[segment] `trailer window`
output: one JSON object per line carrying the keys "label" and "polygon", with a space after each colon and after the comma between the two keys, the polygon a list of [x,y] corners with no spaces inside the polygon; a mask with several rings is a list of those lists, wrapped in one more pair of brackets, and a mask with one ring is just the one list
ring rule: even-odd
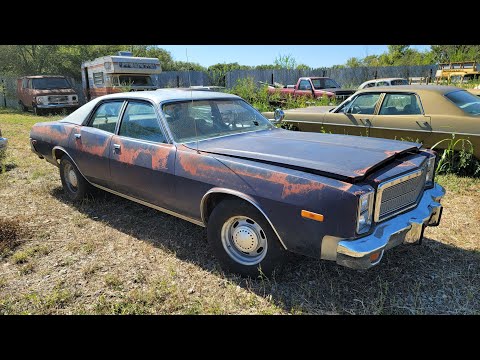
{"label": "trailer window", "polygon": [[94,74],[93,72],[93,77],[94,85],[98,85],[97,86],[105,84],[104,83],[104,73],[102,72],[95,72]]}

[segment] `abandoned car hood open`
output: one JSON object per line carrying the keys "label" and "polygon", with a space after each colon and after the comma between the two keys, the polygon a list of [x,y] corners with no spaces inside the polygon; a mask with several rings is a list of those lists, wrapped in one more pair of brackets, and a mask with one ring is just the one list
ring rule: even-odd
{"label": "abandoned car hood open", "polygon": [[[367,137],[291,131],[279,129],[245,133],[205,140],[198,142],[198,149],[205,152],[270,163],[281,166],[291,167],[351,182],[358,182],[378,166],[392,159],[397,155],[420,148],[421,144],[409,142],[389,140]],[[195,143],[188,143],[188,147],[195,148]]]}

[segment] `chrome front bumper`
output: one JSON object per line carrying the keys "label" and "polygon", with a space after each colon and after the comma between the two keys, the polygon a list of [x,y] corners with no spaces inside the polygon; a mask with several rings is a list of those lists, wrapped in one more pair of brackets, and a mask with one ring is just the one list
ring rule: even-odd
{"label": "chrome front bumper", "polygon": [[38,104],[36,105],[38,109],[49,109],[66,108],[79,107],[79,103],[61,103],[57,104]]}
{"label": "chrome front bumper", "polygon": [[440,222],[442,211],[442,207],[440,203],[441,198],[445,195],[445,190],[442,186],[435,184],[434,188],[425,190],[423,195],[416,208],[407,212],[398,215],[386,221],[377,224],[372,234],[355,240],[342,240],[338,242],[337,251],[336,262],[340,265],[356,269],[367,269],[379,263],[381,260],[385,251],[402,243],[417,244],[421,243],[423,237],[423,233],[426,226],[437,226]]}

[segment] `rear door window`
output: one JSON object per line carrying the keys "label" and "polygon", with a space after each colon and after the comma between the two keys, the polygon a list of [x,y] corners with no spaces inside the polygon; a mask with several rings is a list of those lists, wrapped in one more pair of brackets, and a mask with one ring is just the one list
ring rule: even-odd
{"label": "rear door window", "polygon": [[90,121],[90,126],[107,132],[114,133],[119,118],[120,112],[124,101],[110,101],[103,103],[97,107]]}
{"label": "rear door window", "polygon": [[413,115],[422,114],[421,106],[416,95],[414,94],[394,94],[390,93],[386,94],[380,110],[379,115]]}

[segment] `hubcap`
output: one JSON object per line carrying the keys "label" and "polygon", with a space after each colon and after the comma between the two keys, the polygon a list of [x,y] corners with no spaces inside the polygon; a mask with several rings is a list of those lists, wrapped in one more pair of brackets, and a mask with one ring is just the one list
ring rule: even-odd
{"label": "hubcap", "polygon": [[227,220],[223,225],[221,231],[221,241],[226,252],[235,262],[245,265],[254,265],[260,263],[264,258],[267,252],[267,239],[264,231],[261,226],[250,218],[243,216],[236,216]]}
{"label": "hubcap", "polygon": [[250,252],[258,247],[258,240],[257,236],[253,230],[246,226],[238,226],[233,232],[233,239],[234,243],[238,249],[244,252]]}
{"label": "hubcap", "polygon": [[65,181],[67,186],[69,190],[70,191],[74,193],[77,191],[78,187],[78,179],[75,171],[72,165],[68,163],[67,163],[64,168]]}
{"label": "hubcap", "polygon": [[70,183],[73,187],[77,187],[78,185],[78,180],[76,174],[73,169],[71,169],[68,174],[68,178]]}

